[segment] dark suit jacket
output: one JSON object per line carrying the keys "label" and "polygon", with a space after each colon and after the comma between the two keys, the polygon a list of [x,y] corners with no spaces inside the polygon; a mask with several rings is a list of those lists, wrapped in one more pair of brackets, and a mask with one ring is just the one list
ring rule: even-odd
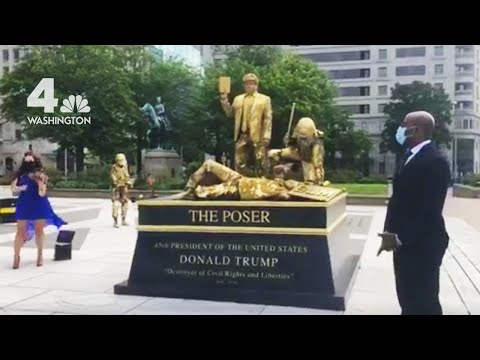
{"label": "dark suit jacket", "polygon": [[401,172],[393,178],[393,194],[389,202],[384,230],[397,234],[404,248],[432,249],[446,246],[449,238],[446,229],[442,213],[446,196],[450,181],[450,171],[448,162],[431,142],[422,148],[405,166]]}

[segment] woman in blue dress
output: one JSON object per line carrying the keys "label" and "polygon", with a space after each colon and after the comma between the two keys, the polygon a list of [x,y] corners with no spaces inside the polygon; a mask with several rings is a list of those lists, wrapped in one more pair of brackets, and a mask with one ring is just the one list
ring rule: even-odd
{"label": "woman in blue dress", "polygon": [[15,216],[17,223],[17,228],[14,246],[14,257],[13,268],[18,270],[20,263],[20,251],[25,242],[30,241],[35,234],[37,249],[37,266],[43,266],[43,244],[45,236],[44,230],[45,226],[53,225],[59,228],[66,223],[54,213],[46,195],[48,179],[43,170],[40,158],[35,155],[31,152],[27,152],[24,156],[22,163],[12,183],[12,190],[19,195],[17,200]]}

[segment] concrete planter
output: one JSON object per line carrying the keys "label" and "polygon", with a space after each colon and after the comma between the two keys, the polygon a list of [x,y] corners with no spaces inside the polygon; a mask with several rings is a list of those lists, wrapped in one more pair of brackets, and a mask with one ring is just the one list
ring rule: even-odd
{"label": "concrete planter", "polygon": [[458,184],[454,184],[453,187],[453,191],[452,193],[454,197],[467,198],[480,198],[480,187],[474,187],[466,185]]}
{"label": "concrete planter", "polygon": [[351,205],[374,206],[386,206],[388,203],[388,199],[390,199],[386,196],[379,196],[369,195],[371,196],[363,195],[356,195],[348,194],[347,199],[347,205]]}

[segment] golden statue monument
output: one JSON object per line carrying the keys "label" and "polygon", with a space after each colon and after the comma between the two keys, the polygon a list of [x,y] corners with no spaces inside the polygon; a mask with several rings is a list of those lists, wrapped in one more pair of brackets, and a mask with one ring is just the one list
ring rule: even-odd
{"label": "golden statue monument", "polygon": [[121,208],[122,225],[126,226],[126,216],[128,208],[128,186],[132,186],[128,168],[127,161],[125,155],[120,153],[115,156],[115,164],[112,165],[111,170],[112,194],[112,214],[114,221],[114,227],[119,227],[118,222],[119,209]]}
{"label": "golden statue monument", "polygon": [[287,147],[280,149],[273,149],[268,152],[268,156],[273,162],[277,163],[281,160],[291,160],[301,162],[303,171],[303,182],[320,185],[324,184],[324,145],[323,140],[324,134],[316,128],[314,121],[310,118],[305,117],[299,120],[292,136],[286,139]]}
{"label": "golden statue monument", "polygon": [[296,198],[300,198],[318,201],[327,202],[344,192],[342,189],[333,188],[284,179],[284,172],[278,172],[275,179],[245,177],[239,173],[219,163],[212,160],[207,160],[203,164],[190,178],[184,192],[169,197],[170,200],[189,199],[187,200],[201,199],[256,200],[291,200]]}
{"label": "golden statue monument", "polygon": [[267,165],[266,149],[270,144],[272,128],[272,109],[271,102],[269,97],[258,92],[258,77],[254,74],[246,74],[243,79],[245,93],[234,97],[233,105],[229,103],[228,96],[230,92],[230,78],[226,77],[220,78],[219,85],[219,89],[222,108],[229,117],[234,117],[235,121],[234,131],[235,151],[235,170],[243,174],[247,174],[247,167],[250,162],[249,155],[249,149],[253,146],[255,169],[256,176],[262,176],[266,173]]}

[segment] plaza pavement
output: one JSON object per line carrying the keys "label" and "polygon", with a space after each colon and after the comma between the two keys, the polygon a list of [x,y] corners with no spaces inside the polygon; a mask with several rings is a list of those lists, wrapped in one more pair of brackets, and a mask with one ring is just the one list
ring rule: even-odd
{"label": "plaza pavement", "polygon": [[[272,315],[276,314],[321,315],[399,314],[395,293],[391,254],[386,254],[376,257],[379,240],[376,234],[382,229],[386,208],[380,207],[347,206],[350,237],[359,241],[367,239],[346,311],[340,312],[298,308],[202,301],[113,295],[113,286],[128,277],[136,239],[135,227],[137,212],[136,205],[131,206],[128,218],[131,226],[118,229],[112,227],[110,201],[99,199],[67,199],[53,198],[52,203],[57,213],[70,222],[70,227],[77,230],[72,261],[56,262],[52,260],[55,234],[49,235],[44,257],[44,267],[35,268],[36,251],[33,244],[23,249],[20,270],[12,270],[12,243],[15,227],[11,224],[0,224],[0,314],[190,314],[227,314]],[[480,199],[467,203],[458,199],[449,198],[446,211],[447,226],[452,239],[442,268],[441,281],[441,298],[445,314],[480,314],[480,228],[471,213],[480,208]]]}

